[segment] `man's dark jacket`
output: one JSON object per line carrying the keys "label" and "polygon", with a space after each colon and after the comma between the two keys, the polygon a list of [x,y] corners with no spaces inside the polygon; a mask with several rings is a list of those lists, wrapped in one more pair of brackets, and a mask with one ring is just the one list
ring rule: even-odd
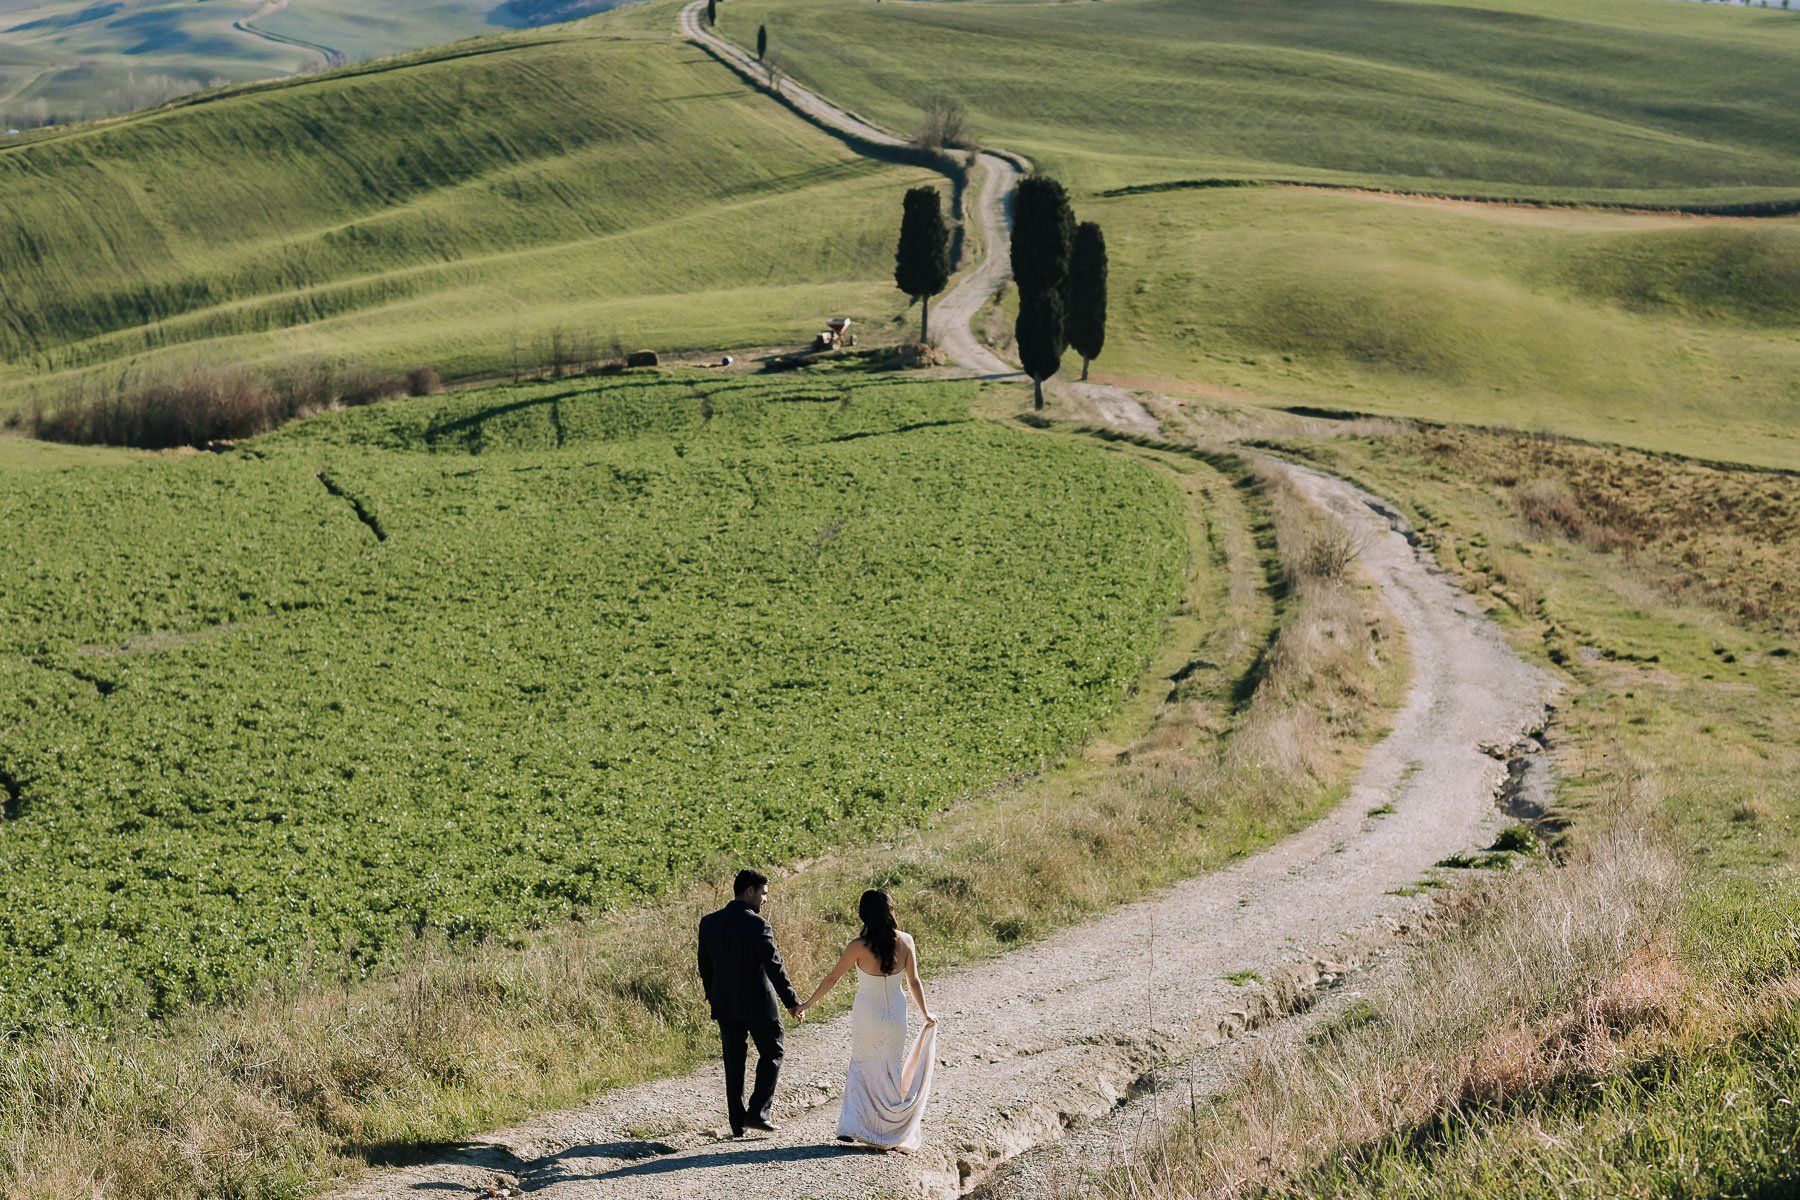
{"label": "man's dark jacket", "polygon": [[798,1004],[768,922],[752,907],[735,898],[723,908],[703,917],[699,926],[698,966],[713,1019],[747,1026],[765,1022],[779,1022],[780,1006],[793,1007]]}

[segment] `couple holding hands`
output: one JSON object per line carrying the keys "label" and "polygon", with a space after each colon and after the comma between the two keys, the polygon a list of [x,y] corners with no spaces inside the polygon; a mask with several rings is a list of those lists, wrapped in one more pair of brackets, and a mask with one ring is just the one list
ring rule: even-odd
{"label": "couple holding hands", "polygon": [[[913,937],[898,929],[892,899],[881,890],[864,891],[858,908],[863,927],[807,1002],[800,1002],[790,983],[769,924],[760,911],[768,896],[768,878],[745,869],[734,880],[735,899],[699,922],[698,967],[712,1015],[720,1028],[730,1126],[734,1138],[749,1129],[773,1132],[772,1103],[784,1055],[778,1003],[798,1022],[853,969],[857,975],[857,991],[851,1014],[850,1059],[836,1138],[888,1150],[913,1151],[920,1145],[922,1119],[931,1084],[937,1022],[925,1002]],[[908,1048],[906,992],[910,991],[924,1020],[924,1028]],[[755,1083],[748,1101],[743,1096],[748,1041],[754,1040],[758,1055]]]}

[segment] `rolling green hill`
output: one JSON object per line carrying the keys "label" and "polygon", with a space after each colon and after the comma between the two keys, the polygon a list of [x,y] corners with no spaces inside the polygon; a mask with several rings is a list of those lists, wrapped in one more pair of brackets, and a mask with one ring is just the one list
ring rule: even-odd
{"label": "rolling green hill", "polygon": [[0,516],[21,552],[0,556],[0,782],[0,1029],[114,1021],[230,996],[264,974],[378,964],[426,932],[471,938],[569,918],[657,893],[728,854],[774,863],[922,819],[956,797],[1057,752],[1116,709],[1152,649],[1185,578],[1184,505],[1165,478],[1112,455],[971,419],[971,385],[863,380],[777,383],[696,375],[468,392],[327,415],[248,444],[242,452],[0,473]]}
{"label": "rolling green hill", "polygon": [[1725,220],[1431,202],[1286,188],[1231,188],[1083,200],[1080,213],[1107,228],[1115,283],[1108,348],[1095,369],[1136,382],[1223,386],[1268,404],[1304,404],[1550,432],[1759,465],[1800,467],[1800,220]]}
{"label": "rolling green hill", "polygon": [[1080,217],[1102,222],[1112,248],[1113,331],[1098,370],[1146,383],[1230,388],[1270,404],[1308,404],[1543,430],[1764,465],[1800,466],[1800,225],[1791,217],[1732,223],[1517,207],[1436,206],[1280,187],[1153,189],[1184,182],[1271,180],[1599,205],[1723,205],[1800,200],[1800,131],[1791,120],[1784,82],[1800,76],[1800,18],[1795,14],[1630,0],[1418,2],[1407,0],[1103,0],[1097,3],[822,3],[818,0],[733,0],[720,24],[741,43],[762,23],[794,76],[894,129],[911,129],[921,95],[944,90],[964,99],[977,137],[1024,153],[1074,187]]}
{"label": "rolling green hill", "polygon": [[1286,177],[1512,195],[1687,201],[1799,197],[1800,136],[1784,99],[1800,69],[1800,21],[1793,14],[1613,0],[1551,5],[1498,0],[1446,3],[1375,0],[1106,0],[1070,4],[961,0],[954,3],[839,3],[834,0],[736,0],[721,10],[721,30],[745,45],[763,23],[794,77],[893,129],[912,129],[920,97],[939,90],[964,98],[977,136],[1023,153],[1076,188],[1098,189],[1203,176]]}
{"label": "rolling green hill", "polygon": [[888,279],[899,194],[928,176],[865,161],[758,95],[700,52],[667,39],[557,31],[479,42],[305,82],[262,87],[0,150],[0,257],[8,266],[0,308],[0,395],[45,374],[152,355],[258,361],[316,354],[394,364],[429,361],[451,376],[505,369],[514,339],[528,345],[553,329],[669,349],[803,339],[832,312],[884,318],[904,304]]}
{"label": "rolling green hill", "polygon": [[559,4],[549,0],[423,0],[415,3],[288,0],[259,4],[251,0],[0,0],[0,115],[22,120],[37,111],[68,119],[110,116],[221,82],[256,80],[383,56],[494,32],[569,19],[606,7],[605,0]]}

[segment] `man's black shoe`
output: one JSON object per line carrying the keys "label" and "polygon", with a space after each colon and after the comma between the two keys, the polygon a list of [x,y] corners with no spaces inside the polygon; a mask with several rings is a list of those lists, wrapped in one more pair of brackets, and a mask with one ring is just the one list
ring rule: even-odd
{"label": "man's black shoe", "polygon": [[745,1123],[746,1128],[772,1133],[779,1131],[779,1126],[772,1123],[755,1119],[748,1119]]}

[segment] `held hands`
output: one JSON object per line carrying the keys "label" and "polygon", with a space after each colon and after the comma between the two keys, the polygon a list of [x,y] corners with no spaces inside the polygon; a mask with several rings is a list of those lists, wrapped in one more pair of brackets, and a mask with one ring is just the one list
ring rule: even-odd
{"label": "held hands", "polygon": [[793,1019],[797,1022],[803,1023],[805,1019],[807,1008],[806,1004],[797,1004],[788,1006],[788,1011]]}

